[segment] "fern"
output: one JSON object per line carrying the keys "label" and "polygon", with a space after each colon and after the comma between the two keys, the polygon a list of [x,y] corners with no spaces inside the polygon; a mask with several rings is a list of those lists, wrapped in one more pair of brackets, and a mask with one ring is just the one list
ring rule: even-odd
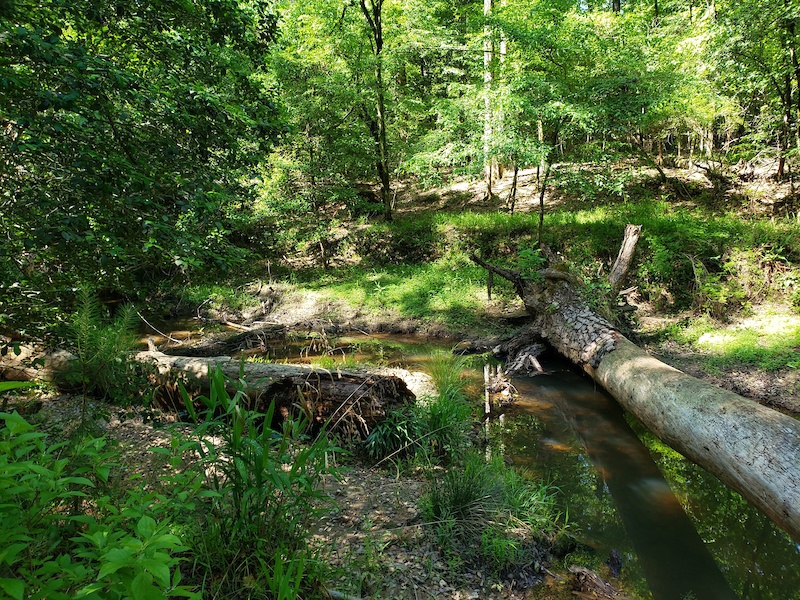
{"label": "fern", "polygon": [[74,366],[66,376],[67,382],[78,388],[84,396],[96,396],[122,401],[133,371],[127,356],[135,345],[134,327],[136,322],[136,309],[131,305],[125,305],[110,323],[103,318],[102,308],[97,297],[91,290],[84,288],[79,291],[78,308],[69,325],[69,335],[74,346],[77,359]]}

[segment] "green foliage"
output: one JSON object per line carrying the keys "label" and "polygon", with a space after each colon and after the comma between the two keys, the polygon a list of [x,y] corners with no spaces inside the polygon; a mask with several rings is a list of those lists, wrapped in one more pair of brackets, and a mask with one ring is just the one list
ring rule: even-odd
{"label": "green foliage", "polygon": [[365,449],[370,458],[380,461],[388,459],[397,460],[413,457],[416,461],[447,463],[455,462],[470,444],[469,434],[473,425],[473,408],[465,397],[464,371],[468,362],[467,358],[440,351],[432,356],[429,368],[438,395],[431,397],[423,397],[415,405],[392,412],[371,431],[365,442]]}
{"label": "green foliage", "polygon": [[200,598],[188,588],[181,585],[180,553],[187,550],[165,524],[143,514],[146,508],[140,495],[131,494],[117,506],[99,492],[107,484],[116,454],[107,451],[103,438],[89,440],[70,447],[65,443],[47,444],[45,436],[17,414],[2,413],[3,427],[0,431],[0,548],[0,588],[13,599],[36,598],[139,599],[177,597]]}
{"label": "green foliage", "polygon": [[129,292],[150,289],[158,280],[229,268],[242,261],[243,253],[229,242],[231,214],[246,210],[253,196],[246,177],[277,138],[281,124],[266,85],[265,53],[275,34],[276,18],[269,4],[260,0],[242,3],[207,1],[156,4],[122,0],[100,6],[87,0],[46,2],[10,2],[0,16],[0,53],[3,57],[0,91],[0,147],[5,158],[0,167],[3,184],[0,206],[4,251],[0,256],[0,274],[13,296],[15,322],[29,323],[26,307],[40,303],[42,295],[57,306],[65,289],[84,283]]}
{"label": "green foliage", "polygon": [[[193,579],[204,582],[206,592],[236,599],[244,594],[271,592],[275,597],[294,598],[301,590],[308,590],[318,573],[306,549],[306,524],[321,508],[324,497],[317,487],[326,469],[326,453],[332,449],[323,435],[312,441],[304,440],[302,423],[287,420],[279,431],[272,428],[275,405],[271,403],[265,413],[249,410],[244,381],[227,379],[218,368],[210,373],[211,385],[210,393],[193,401],[182,388],[184,401],[196,425],[190,440],[178,445],[178,454],[190,449],[199,454],[200,462],[192,468],[194,475],[186,475],[194,493],[195,509],[185,523],[194,553]],[[201,405],[199,412],[194,409],[194,401]],[[228,391],[229,385],[236,389],[232,396]]]}
{"label": "green foliage", "polygon": [[20,382],[14,381],[11,382],[3,381],[0,384],[0,393],[2,392],[29,387],[35,385],[35,382],[24,381]]}
{"label": "green foliage", "polygon": [[424,410],[416,407],[391,411],[381,422],[374,426],[371,432],[364,441],[364,447],[367,454],[372,460],[379,461],[387,459],[400,460],[414,454],[420,449],[425,447],[427,443],[426,437],[428,432],[425,421]]}
{"label": "green foliage", "polygon": [[499,574],[532,563],[537,570],[542,560],[535,542],[556,529],[556,516],[553,489],[545,485],[537,486],[505,466],[501,459],[487,461],[478,454],[470,453],[465,456],[463,464],[452,468],[443,476],[434,480],[422,500],[423,517],[433,525],[437,541],[446,555],[459,557],[464,560],[488,564],[492,571]]}
{"label": "green foliage", "polygon": [[546,264],[546,259],[541,253],[540,248],[523,248],[519,253],[518,262],[520,274],[523,278],[532,280],[541,278],[538,272]]}
{"label": "green foliage", "polygon": [[129,304],[123,306],[116,317],[110,322],[103,318],[102,309],[96,295],[87,288],[81,288],[78,297],[78,308],[69,325],[69,336],[77,359],[63,375],[64,382],[79,389],[84,396],[91,395],[101,396],[120,404],[129,404],[147,388],[143,365],[131,361],[128,356],[135,344],[134,327],[137,315],[136,308]]}

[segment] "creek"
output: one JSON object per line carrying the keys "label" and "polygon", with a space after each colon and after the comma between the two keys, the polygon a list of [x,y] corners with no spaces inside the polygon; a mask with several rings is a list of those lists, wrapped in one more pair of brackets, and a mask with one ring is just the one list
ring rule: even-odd
{"label": "creek", "polygon": [[[537,480],[545,480],[558,488],[559,504],[573,534],[586,549],[587,560],[600,563],[613,553],[622,560],[621,582],[613,582],[635,598],[662,600],[800,600],[800,547],[739,495],[665,445],[622,409],[610,396],[563,360],[549,360],[542,363],[547,374],[513,379],[519,398],[503,417],[490,423],[493,451],[500,451],[509,461]],[[378,335],[332,338],[322,335],[287,344],[284,340],[268,347],[262,356],[270,360],[297,362],[320,361],[324,367],[364,362],[424,371],[434,353],[451,350],[449,345],[412,336]],[[482,395],[482,371],[477,367],[468,374],[477,397]],[[577,559],[568,555],[565,569]]]}

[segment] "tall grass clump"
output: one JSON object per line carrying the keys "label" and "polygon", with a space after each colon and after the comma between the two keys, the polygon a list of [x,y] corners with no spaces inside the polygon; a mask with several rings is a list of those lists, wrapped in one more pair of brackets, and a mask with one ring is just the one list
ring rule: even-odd
{"label": "tall grass clump", "polygon": [[470,432],[474,424],[473,407],[467,399],[465,392],[466,381],[464,375],[469,359],[443,352],[433,354],[429,369],[436,391],[436,396],[421,398],[417,404],[391,412],[382,422],[375,426],[365,441],[365,451],[371,459],[378,461],[412,458],[417,462],[448,464],[456,460],[470,445]]}
{"label": "tall grass clump", "polygon": [[279,430],[272,429],[274,402],[263,412],[248,409],[244,382],[229,379],[218,369],[212,373],[210,394],[194,400],[202,407],[196,411],[192,400],[182,389],[184,402],[196,424],[191,438],[178,446],[177,458],[185,452],[195,452],[200,460],[178,477],[186,489],[193,490],[193,511],[182,519],[193,551],[191,579],[199,585],[207,597],[288,599],[303,596],[313,588],[320,572],[319,564],[308,550],[308,523],[321,509],[325,497],[319,488],[323,474],[327,472],[325,456],[331,449],[324,435],[312,440],[305,438],[306,424],[296,421],[284,421]]}
{"label": "tall grass clump", "polygon": [[462,465],[448,470],[445,475],[434,479],[421,501],[423,517],[430,524],[437,544],[451,561],[488,565],[495,574],[503,574],[532,566],[534,571],[539,571],[549,540],[557,531],[558,516],[555,506],[555,490],[547,485],[537,485],[505,466],[500,456],[489,461],[479,454],[470,453],[465,456]]}

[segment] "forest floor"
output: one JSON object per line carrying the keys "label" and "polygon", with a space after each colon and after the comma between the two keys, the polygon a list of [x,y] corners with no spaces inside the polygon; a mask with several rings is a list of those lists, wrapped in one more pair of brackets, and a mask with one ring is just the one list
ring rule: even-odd
{"label": "forest floor", "polygon": [[[324,486],[336,505],[319,519],[313,531],[313,542],[338,575],[330,586],[358,598],[418,600],[426,598],[461,600],[476,598],[521,600],[538,598],[554,600],[573,597],[568,563],[553,564],[539,585],[527,586],[511,580],[498,580],[479,568],[452,568],[423,529],[418,504],[426,483],[422,477],[350,462],[341,468],[342,479],[327,479]],[[669,324],[693,318],[693,314],[668,315],[640,302],[630,337],[653,355],[676,368],[761,403],[800,416],[800,369],[768,371],[742,363],[709,369],[705,355],[694,348],[661,338],[660,333]],[[462,341],[443,326],[403,317],[389,309],[377,314],[365,314],[360,307],[332,303],[314,293],[289,284],[259,285],[255,293],[263,297],[262,307],[247,312],[204,313],[203,317],[249,323],[267,321],[300,330],[323,329],[430,335]],[[150,448],[169,446],[172,424],[168,415],[154,422],[150,413],[124,410],[98,404],[89,408],[100,416],[98,423],[103,433],[124,449],[129,474],[143,474],[153,479],[170,468]],[[473,207],[485,201],[480,183],[465,183],[423,192],[408,187],[399,194],[399,212],[424,204],[429,211]],[[83,402],[78,397],[50,394],[35,400],[42,405],[34,419],[62,437],[78,421]],[[749,315],[726,322],[719,333],[743,327],[761,329],[799,326],[800,316],[779,307],[755,306]],[[516,210],[537,211],[536,172],[520,172]],[[761,214],[768,213],[790,192],[784,185],[759,192],[743,210]],[[519,319],[521,305],[510,304],[497,310],[497,319]],[[499,197],[493,201],[502,206],[509,191],[510,178],[506,177],[495,189]],[[196,337],[204,334],[168,329],[169,337]],[[619,586],[606,569],[597,574]],[[571,200],[555,197],[544,200],[548,205]],[[704,175],[698,171],[690,176],[700,182]],[[152,335],[159,346],[168,340]]]}

